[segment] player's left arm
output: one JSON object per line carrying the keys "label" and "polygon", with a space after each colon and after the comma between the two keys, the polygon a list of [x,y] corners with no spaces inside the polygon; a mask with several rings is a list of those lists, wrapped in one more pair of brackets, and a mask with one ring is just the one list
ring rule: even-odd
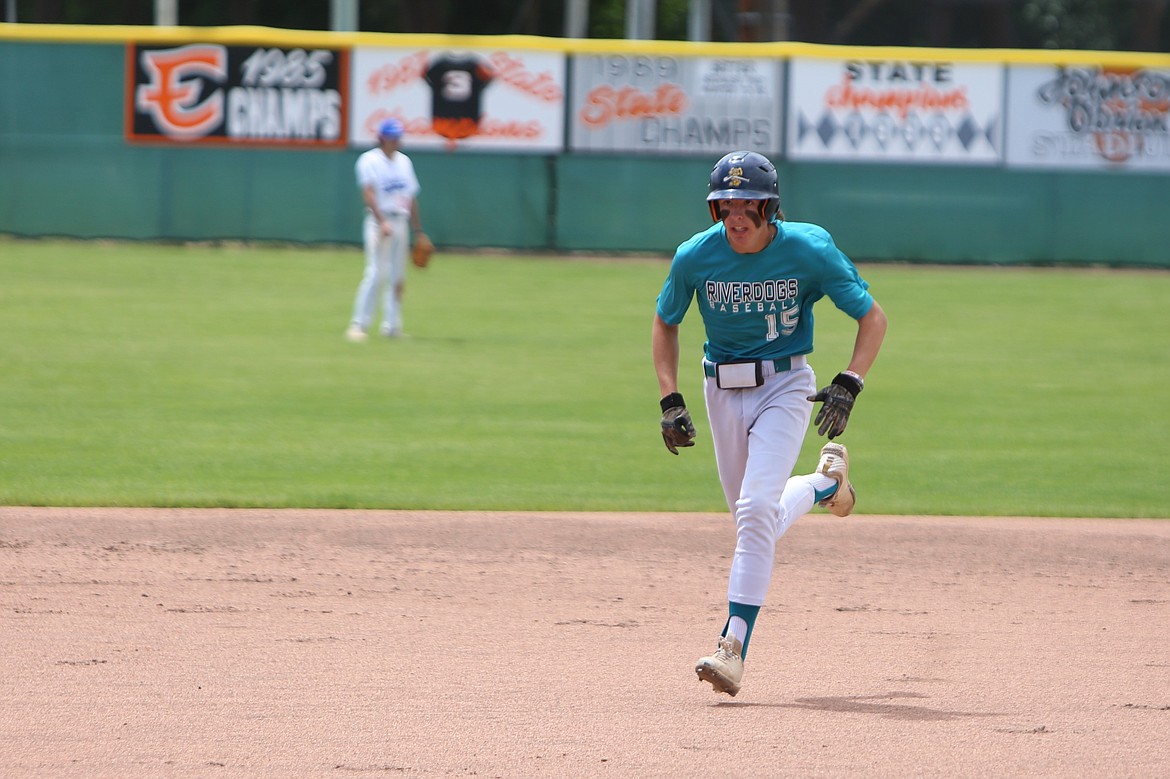
{"label": "player's left arm", "polygon": [[424,233],[422,225],[418,196],[421,190],[418,178],[411,160],[403,155],[405,159],[407,190],[410,194],[409,211],[409,217],[412,233]]}
{"label": "player's left arm", "polygon": [[885,312],[874,299],[869,310],[857,320],[858,328],[852,356],[848,368],[835,376],[831,383],[807,399],[812,402],[821,402],[822,406],[814,420],[819,435],[827,435],[830,440],[842,434],[845,430],[857,397],[864,387],[864,378],[872,366],[882,345],[888,324]]}
{"label": "player's left arm", "polygon": [[882,346],[888,325],[886,314],[878,302],[874,300],[868,312],[857,321],[858,328],[852,356],[847,370],[864,378],[872,367]]}
{"label": "player's left arm", "polygon": [[419,214],[417,198],[412,198],[410,205],[410,221],[412,229],[413,243],[410,253],[412,263],[419,268],[424,268],[428,267],[435,250],[435,246],[427,234],[422,230],[421,221]]}
{"label": "player's left arm", "polygon": [[412,197],[410,203],[410,209],[409,216],[412,232],[416,234],[425,232],[422,227],[420,210],[417,197]]}

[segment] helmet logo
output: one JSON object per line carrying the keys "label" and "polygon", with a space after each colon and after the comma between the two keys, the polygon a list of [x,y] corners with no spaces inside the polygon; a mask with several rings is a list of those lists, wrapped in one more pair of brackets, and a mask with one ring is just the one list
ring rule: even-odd
{"label": "helmet logo", "polygon": [[730,187],[738,187],[746,183],[750,183],[750,180],[743,176],[743,167],[733,167],[729,169],[728,174],[722,181]]}

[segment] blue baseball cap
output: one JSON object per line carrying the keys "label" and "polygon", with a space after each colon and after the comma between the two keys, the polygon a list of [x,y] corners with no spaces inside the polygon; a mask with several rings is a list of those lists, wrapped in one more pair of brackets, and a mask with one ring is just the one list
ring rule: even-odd
{"label": "blue baseball cap", "polygon": [[404,128],[402,122],[396,119],[392,118],[383,121],[380,125],[378,131],[379,138],[396,139],[401,138],[404,133]]}

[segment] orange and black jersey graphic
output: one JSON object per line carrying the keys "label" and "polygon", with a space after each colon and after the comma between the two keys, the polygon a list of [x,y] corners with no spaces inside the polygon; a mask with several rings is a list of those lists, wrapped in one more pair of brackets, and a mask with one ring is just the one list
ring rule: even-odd
{"label": "orange and black jersey graphic", "polygon": [[476,134],[482,114],[481,102],[484,89],[491,83],[493,76],[491,69],[475,56],[462,56],[442,55],[434,60],[426,72],[425,79],[432,89],[432,106],[433,128],[438,135],[451,139],[465,138]]}

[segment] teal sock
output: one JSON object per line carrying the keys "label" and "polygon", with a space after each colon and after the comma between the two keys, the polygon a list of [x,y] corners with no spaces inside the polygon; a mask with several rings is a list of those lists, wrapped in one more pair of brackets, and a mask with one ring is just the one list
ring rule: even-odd
{"label": "teal sock", "polygon": [[833,485],[823,490],[815,490],[814,502],[819,503],[835,495],[839,488],[839,484],[835,483]]}
{"label": "teal sock", "polygon": [[[754,626],[754,623],[760,610],[760,606],[754,606],[733,602],[729,602],[729,622],[731,617],[737,616],[744,620],[747,626],[746,634],[742,643],[741,658],[746,659],[747,650]],[[723,634],[725,636],[727,632],[727,625],[726,622]]]}

